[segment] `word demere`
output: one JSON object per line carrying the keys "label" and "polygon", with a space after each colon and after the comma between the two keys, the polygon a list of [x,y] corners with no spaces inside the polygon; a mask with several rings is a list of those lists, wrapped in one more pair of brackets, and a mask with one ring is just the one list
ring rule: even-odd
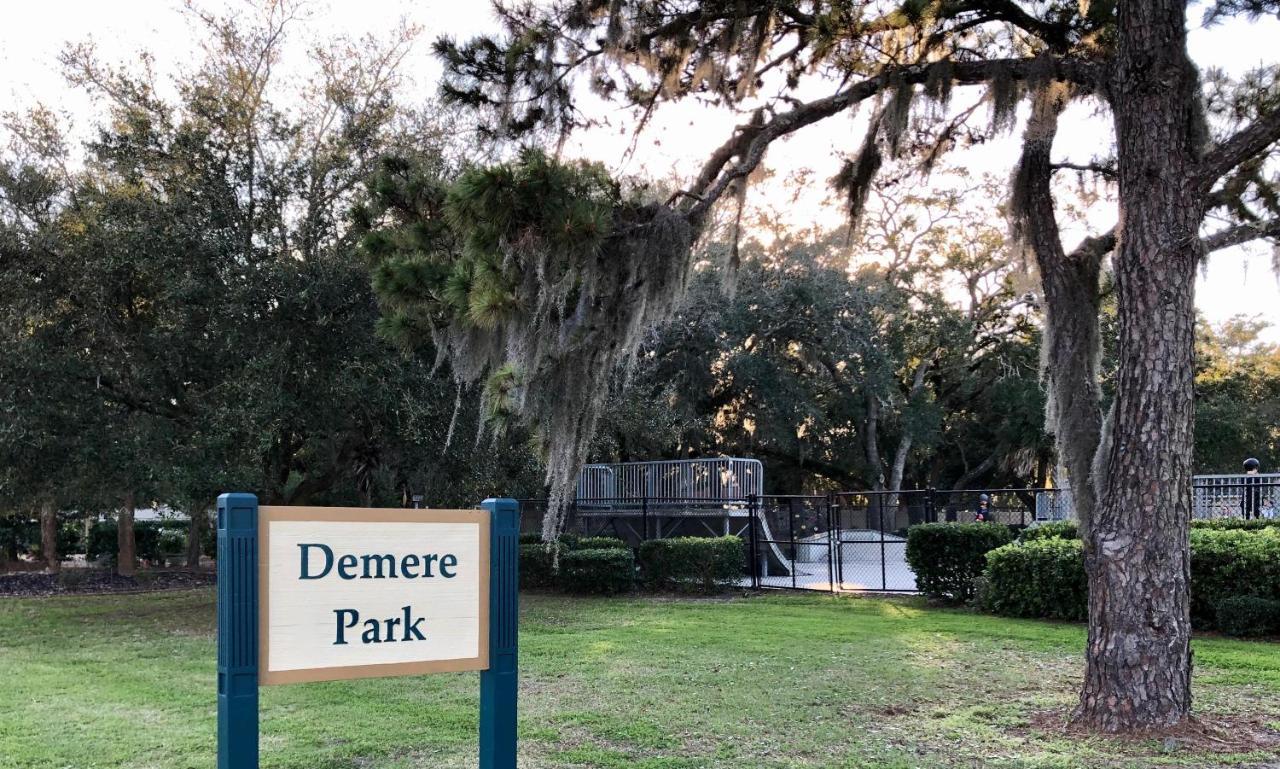
{"label": "word demere", "polygon": [[[314,580],[326,578],[332,574],[341,580],[372,579],[450,579],[455,577],[459,559],[453,554],[408,554],[397,557],[391,554],[345,554],[337,556],[328,545],[317,543],[299,543],[299,580]],[[411,606],[403,606],[400,615],[382,619],[369,618],[362,620],[358,610],[349,608],[335,609],[335,639],[332,645],[349,645],[348,632],[359,626],[363,628],[359,633],[362,644],[420,641],[427,640],[421,627],[424,617],[414,618]]]}

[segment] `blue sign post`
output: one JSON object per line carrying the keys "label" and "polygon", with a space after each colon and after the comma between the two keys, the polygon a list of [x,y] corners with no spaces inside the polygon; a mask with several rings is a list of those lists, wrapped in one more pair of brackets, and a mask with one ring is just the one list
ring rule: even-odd
{"label": "blue sign post", "polygon": [[[259,548],[267,545],[259,540],[259,508],[256,496],[229,492],[218,497],[218,677],[217,769],[259,769],[259,702],[260,597]],[[479,769],[515,769],[517,763],[518,539],[519,519],[517,503],[512,499],[486,499],[481,506],[489,512],[488,668],[482,670],[479,730]],[[268,520],[287,508],[268,508],[262,512]]]}
{"label": "blue sign post", "polygon": [[481,673],[480,727],[479,769],[516,769],[518,598],[518,546],[519,522],[518,505],[514,499],[491,499],[481,503],[491,514],[490,545],[489,668]]}
{"label": "blue sign post", "polygon": [[259,618],[258,561],[258,501],[255,495],[241,493],[229,493],[218,496],[217,506],[217,549],[218,693],[217,726],[218,742],[217,769],[258,769],[259,706],[258,702]]}

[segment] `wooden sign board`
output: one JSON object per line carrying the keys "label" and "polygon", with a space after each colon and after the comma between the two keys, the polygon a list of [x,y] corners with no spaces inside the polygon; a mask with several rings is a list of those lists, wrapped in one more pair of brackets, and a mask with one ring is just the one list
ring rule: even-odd
{"label": "wooden sign board", "polygon": [[418,510],[262,506],[258,514],[259,594],[259,684],[277,684],[484,669],[489,668],[490,514],[488,510]]}

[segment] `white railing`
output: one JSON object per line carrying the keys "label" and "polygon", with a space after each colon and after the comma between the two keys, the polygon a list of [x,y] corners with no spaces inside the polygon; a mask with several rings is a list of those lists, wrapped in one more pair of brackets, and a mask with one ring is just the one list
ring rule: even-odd
{"label": "white railing", "polygon": [[1198,519],[1232,517],[1275,517],[1280,510],[1280,473],[1250,474],[1198,475],[1193,477],[1192,494],[1192,517]]}
{"label": "white railing", "polygon": [[718,501],[723,500],[743,500],[753,494],[759,496],[763,494],[764,471],[762,463],[755,459],[721,457],[696,459],[585,465],[578,477],[577,500],[617,500],[666,499]]}

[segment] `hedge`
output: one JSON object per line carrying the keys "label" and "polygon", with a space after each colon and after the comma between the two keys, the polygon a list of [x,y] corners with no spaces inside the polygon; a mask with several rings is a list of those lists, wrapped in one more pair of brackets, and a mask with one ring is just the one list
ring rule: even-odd
{"label": "hedge", "polygon": [[[1045,538],[1023,541],[988,553],[979,604],[987,610],[1012,616],[1069,619],[1086,618],[1087,586],[1084,579],[1082,548],[1079,540]],[[1191,530],[1191,617],[1196,630],[1218,628],[1222,614],[1220,607],[1225,600],[1240,597],[1280,601],[1280,528],[1220,530],[1198,527]],[[1248,618],[1238,619],[1236,615],[1250,612],[1233,602],[1227,610],[1235,627],[1248,626]]]}
{"label": "hedge", "polygon": [[1014,535],[1007,526],[995,523],[929,523],[910,527],[906,547],[906,560],[915,574],[918,589],[931,599],[958,602],[968,601],[974,594],[974,580],[980,576],[986,566],[985,556],[988,552],[1011,542]]}
{"label": "hedge", "polygon": [[645,541],[639,548],[640,573],[649,587],[662,590],[688,590],[707,593],[717,592],[734,586],[744,573],[746,558],[742,538],[730,535],[716,538],[685,537]]}
{"label": "hedge", "polygon": [[1026,528],[1020,531],[1018,539],[1025,542],[1046,539],[1079,539],[1079,534],[1076,523],[1069,521],[1056,521],[1043,523],[1035,526]]}
{"label": "hedge", "polygon": [[1242,530],[1255,531],[1280,526],[1280,519],[1266,519],[1219,518],[1215,519],[1197,519],[1191,521],[1191,529],[1222,530]]}
{"label": "hedge", "polygon": [[554,569],[555,555],[555,550],[560,549],[558,545],[539,544],[520,544],[519,549],[519,583],[521,588],[548,588],[556,585],[556,574]]}
{"label": "hedge", "polygon": [[607,549],[630,548],[622,539],[611,537],[597,536],[599,537],[584,537],[576,540],[570,549],[574,550],[597,549]]}
{"label": "hedge", "polygon": [[977,598],[979,606],[985,610],[1008,616],[1077,620],[1083,620],[1087,617],[1088,587],[1082,554],[1082,542],[1076,539],[1046,537],[1004,545],[986,553],[987,566],[979,586]]}
{"label": "hedge", "polygon": [[1227,635],[1246,637],[1266,636],[1280,634],[1280,601],[1252,596],[1234,596],[1223,599],[1218,603],[1216,616],[1219,629]]}
{"label": "hedge", "polygon": [[1207,629],[1215,626],[1218,614],[1217,607],[1224,599],[1235,596],[1248,596],[1280,600],[1280,530],[1270,529],[1260,531],[1238,530],[1216,530],[1200,528],[1191,531],[1191,611],[1193,623],[1197,628]]}
{"label": "hedge", "polygon": [[565,590],[574,593],[615,594],[630,591],[634,583],[635,563],[632,551],[624,548],[601,548],[568,551],[561,554],[559,580]]}

